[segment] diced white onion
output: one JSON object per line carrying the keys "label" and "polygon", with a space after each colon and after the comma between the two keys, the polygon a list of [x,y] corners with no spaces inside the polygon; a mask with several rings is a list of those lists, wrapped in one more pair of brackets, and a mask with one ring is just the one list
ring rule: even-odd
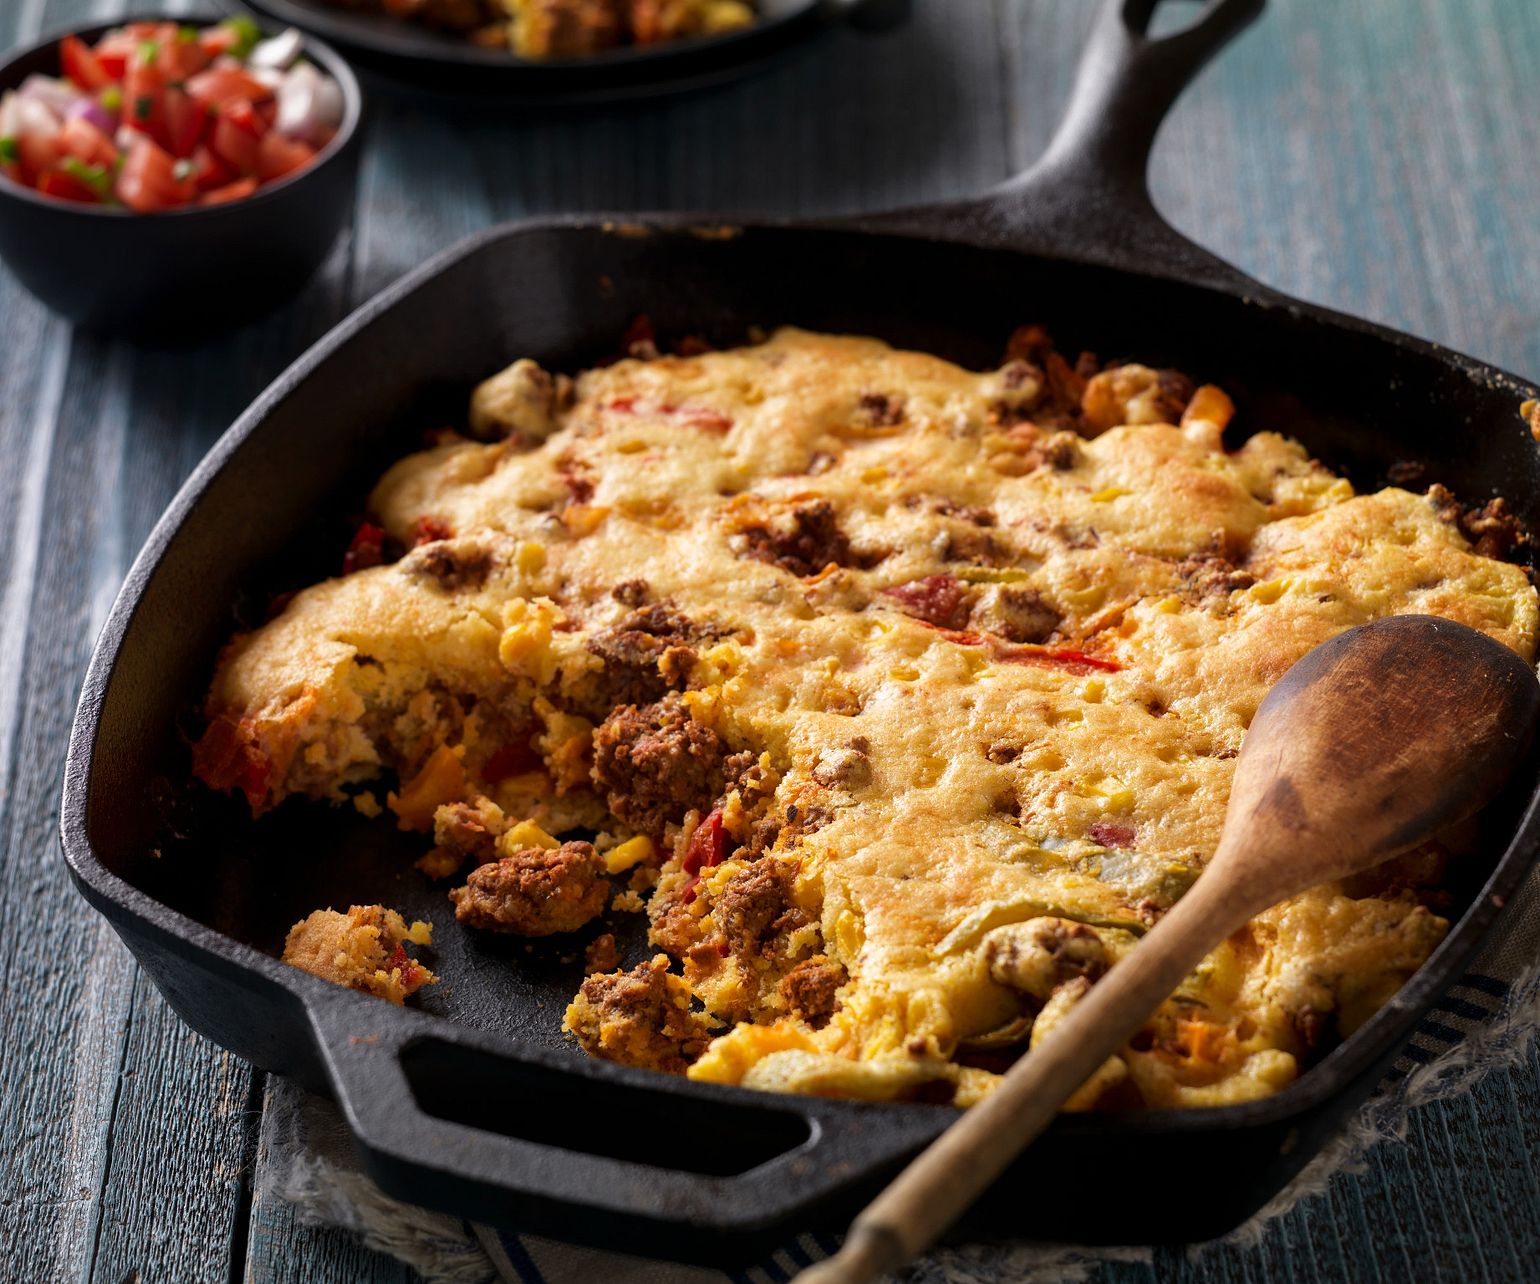
{"label": "diced white onion", "polygon": [[84,96],[68,82],[36,74],[26,76],[18,91],[21,98],[41,104],[46,107],[57,117],[62,119],[72,104]]}
{"label": "diced white onion", "polygon": [[343,97],[339,86],[309,63],[301,63],[292,69],[277,92],[278,110],[274,127],[281,135],[318,145],[341,125],[343,114]]}
{"label": "diced white onion", "polygon": [[19,97],[15,91],[7,91],[0,98],[0,138],[14,138],[20,135],[21,113],[18,105]]}
{"label": "diced white onion", "polygon": [[17,114],[15,136],[26,136],[53,137],[61,127],[61,120],[48,106],[37,100],[18,93],[15,103],[15,110]]}
{"label": "diced white onion", "polygon": [[302,34],[291,27],[275,37],[258,43],[253,49],[248,59],[248,67],[254,71],[266,70],[281,71],[290,69],[299,58],[304,47]]}

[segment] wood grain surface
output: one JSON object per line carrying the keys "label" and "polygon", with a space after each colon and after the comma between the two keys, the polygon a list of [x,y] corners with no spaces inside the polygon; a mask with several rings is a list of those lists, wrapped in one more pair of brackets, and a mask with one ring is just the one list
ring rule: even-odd
{"label": "wood grain surface", "polygon": [[[375,93],[353,230],[305,294],[263,322],[187,350],[151,351],[74,334],[0,274],[0,808],[0,920],[9,930],[0,965],[0,1281],[406,1281],[410,1273],[334,1232],[298,1227],[258,1162],[264,1076],[184,1029],[68,882],[53,833],[67,728],[89,647],[125,569],[163,505],[210,444],[266,382],[351,307],[453,239],[497,220],[559,210],[680,208],[832,214],[975,192],[1031,160],[1048,137],[1094,8],[1093,0],[917,0],[914,24],[887,38],[840,33],[753,81],[701,96],[603,113],[525,118]],[[1159,140],[1152,179],[1158,203],[1182,229],[1272,285],[1424,335],[1532,377],[1540,376],[1539,6],[1532,0],[1275,0],[1267,17],[1219,60],[1179,104]],[[1153,1265],[1106,1265],[1098,1281],[1514,1281],[1534,1279],[1540,1254],[1540,1055],[1452,1102],[1423,1108],[1369,1163],[1279,1221],[1254,1249],[1160,1250]],[[125,0],[0,0],[0,48],[58,27],[121,15]],[[1023,319],[1052,319],[1052,299],[1022,299]]]}

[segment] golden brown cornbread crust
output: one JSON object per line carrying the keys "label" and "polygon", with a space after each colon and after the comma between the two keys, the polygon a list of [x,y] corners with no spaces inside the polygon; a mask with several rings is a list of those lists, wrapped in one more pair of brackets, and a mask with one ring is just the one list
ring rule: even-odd
{"label": "golden brown cornbread crust", "polygon": [[[1384,614],[1424,611],[1468,623],[1534,660],[1537,596],[1520,568],[1478,555],[1438,503],[1397,488],[1360,496],[1290,441],[1266,432],[1227,452],[1219,437],[1231,410],[1223,393],[1135,365],[1078,374],[1031,337],[1001,370],[979,374],[880,342],[783,330],[757,347],[618,364],[564,382],[523,361],[478,390],[470,420],[493,444],[454,437],[389,469],[371,507],[406,556],[302,591],[273,622],[229,645],[212,685],[199,771],[213,785],[244,788],[258,811],[295,792],[342,801],[355,784],[395,772],[407,784],[390,799],[403,825],[436,830],[435,873],[528,852],[578,828],[649,898],[654,933],[717,1033],[688,1074],[771,1089],[867,1097],[975,1100],[1190,884],[1215,846],[1241,736],[1269,686],[1314,644]],[[1198,1104],[1239,1100],[1286,1085],[1312,1050],[1359,1025],[1426,957],[1446,928],[1427,905],[1441,862],[1435,848],[1350,888],[1323,887],[1268,912],[1220,948],[1074,1104]],[[605,1000],[618,983],[586,986],[568,1021],[603,1055],[658,1042]],[[628,990],[662,994],[652,964]]]}

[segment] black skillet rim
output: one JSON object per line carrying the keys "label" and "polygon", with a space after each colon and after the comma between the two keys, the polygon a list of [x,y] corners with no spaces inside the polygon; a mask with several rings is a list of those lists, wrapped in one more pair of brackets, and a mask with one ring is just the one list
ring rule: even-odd
{"label": "black skillet rim", "polygon": [[[504,224],[470,236],[404,276],[347,317],[281,374],[218,441],[182,486],[144,543],[102,628],[85,679],[67,754],[60,822],[61,845],[72,876],[92,903],[112,906],[160,936],[192,946],[236,969],[259,974],[301,1002],[310,1016],[345,997],[353,1011],[375,1011],[377,1002],[363,995],[350,995],[170,909],[111,872],[96,856],[87,833],[87,812],[99,713],[125,634],[164,551],[208,484],[265,418],[270,408],[327,361],[333,351],[448,267],[496,240],[532,232],[563,229],[678,234],[723,223],[719,216],[689,213],[544,218]],[[1481,940],[1502,915],[1540,850],[1540,788],[1535,788],[1490,876],[1433,954],[1372,1019],[1282,1092],[1256,1101],[1221,1107],[1156,1110],[1108,1116],[1060,1116],[1053,1129],[1068,1135],[1191,1133],[1258,1127],[1283,1122],[1322,1104],[1409,1035],[1417,1017],[1457,981]],[[1497,368],[1413,336],[1284,296],[1251,281],[1241,301],[1359,332],[1460,368],[1469,376],[1534,396],[1533,385]],[[661,1086],[653,1072],[522,1045],[509,1037],[471,1028],[479,1041],[512,1059],[638,1087]],[[747,236],[759,230],[827,231],[918,238],[878,219],[844,220],[737,220],[731,225]],[[670,1091],[794,1110],[796,1098],[669,1078]],[[819,1110],[856,1113],[927,1112],[940,1128],[956,1112],[946,1106],[874,1105],[830,1099],[817,1102]],[[433,1031],[440,1019],[405,1008],[403,1046]],[[1201,285],[1195,287],[1234,300],[1239,293]],[[970,239],[933,235],[927,239],[968,244]],[[1058,261],[1076,262],[1076,255],[1055,254]]]}

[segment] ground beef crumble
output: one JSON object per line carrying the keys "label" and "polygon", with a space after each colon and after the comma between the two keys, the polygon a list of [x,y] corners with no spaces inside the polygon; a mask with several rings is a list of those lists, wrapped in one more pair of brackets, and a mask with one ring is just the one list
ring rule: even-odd
{"label": "ground beef crumble", "polygon": [[[684,689],[698,654],[690,644],[705,633],[685,615],[662,602],[643,607],[638,605],[615,627],[598,632],[587,642],[587,649],[604,663],[598,702],[604,711],[620,705],[647,705],[662,699],[666,693]],[[616,587],[634,597],[636,581]]]}
{"label": "ground beef crumble", "polygon": [[615,936],[611,933],[604,933],[593,940],[585,949],[585,975],[613,972],[618,966],[620,958]]}
{"label": "ground beef crumble", "polygon": [[608,807],[622,822],[650,835],[659,835],[667,823],[679,821],[692,807],[704,811],[721,790],[725,749],[715,732],[693,718],[677,693],[660,701],[644,707],[626,705],[616,709],[595,732],[592,780],[605,793]]}
{"label": "ground beef crumble", "polygon": [[774,858],[764,858],[749,865],[729,880],[717,896],[712,907],[712,919],[731,952],[744,958],[773,955],[789,933],[808,924],[808,915],[792,900],[796,865]]}
{"label": "ground beef crumble", "polygon": [[496,859],[496,839],[511,826],[508,819],[497,805],[483,795],[477,795],[468,800],[441,805],[434,814],[434,849],[418,864],[432,877],[448,877],[469,860],[476,868]]}
{"label": "ground beef crumble", "polygon": [[1040,644],[1048,640],[1058,629],[1062,621],[1060,614],[1038,591],[1029,587],[1005,584],[984,593],[975,604],[969,621],[972,626],[1018,644]]}
{"label": "ground beef crumble", "polygon": [[610,891],[602,862],[588,842],[573,841],[554,848],[531,848],[506,855],[473,871],[465,885],[449,893],[458,921],[472,927],[536,937],[577,930],[603,911]]}
{"label": "ground beef crumble", "polygon": [[661,954],[629,971],[587,977],[567,1011],[565,1024],[588,1054],[625,1064],[680,1074],[700,1055],[710,1036],[705,1017],[690,1010],[690,991],[681,979],[667,973],[668,959]]}
{"label": "ground beef crumble", "polygon": [[799,577],[815,575],[831,564],[839,566],[869,567],[876,560],[854,550],[848,537],[839,527],[833,505],[828,500],[820,500],[792,510],[790,526],[753,525],[742,529],[743,554],[755,560],[775,565]]}
{"label": "ground beef crumble", "polygon": [[1200,551],[1189,555],[1178,564],[1177,568],[1183,582],[1183,591],[1192,601],[1205,605],[1220,604],[1230,593],[1251,587],[1256,582],[1253,576],[1237,567],[1225,557],[1215,551]]}
{"label": "ground beef crumble", "polygon": [[446,593],[477,588],[483,584],[492,567],[491,551],[484,546],[471,541],[436,540],[419,546],[400,561],[403,571],[431,581]]}
{"label": "ground beef crumble", "polygon": [[1516,549],[1529,541],[1519,521],[1502,497],[1493,498],[1480,507],[1462,505],[1452,492],[1436,482],[1428,491],[1428,497],[1440,519],[1455,526],[1473,546],[1473,551],[1479,556],[1510,561]]}
{"label": "ground beef crumble", "polygon": [[814,1029],[820,1029],[827,1024],[837,1007],[836,991],[848,978],[842,966],[820,955],[796,964],[780,981],[779,992],[794,1015]]}

